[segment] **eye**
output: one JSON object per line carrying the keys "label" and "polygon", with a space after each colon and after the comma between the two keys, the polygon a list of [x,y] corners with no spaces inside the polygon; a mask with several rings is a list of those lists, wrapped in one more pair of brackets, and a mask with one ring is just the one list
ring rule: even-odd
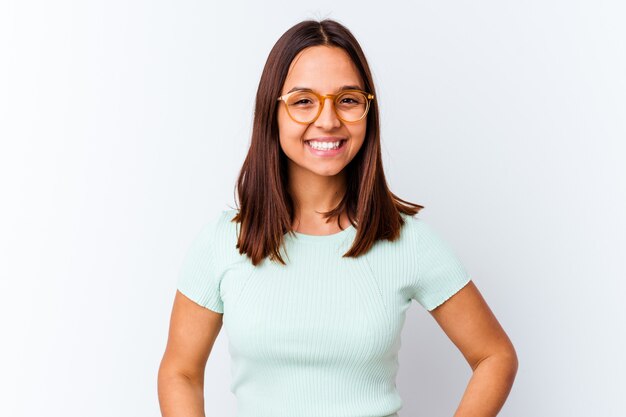
{"label": "eye", "polygon": [[314,106],[317,102],[317,98],[309,92],[299,92],[291,95],[287,100],[287,104],[292,107],[304,108],[308,108]]}
{"label": "eye", "polygon": [[366,100],[364,96],[363,95],[359,93],[351,92],[352,93],[347,93],[339,97],[339,104],[346,106],[357,106],[362,105],[365,101]]}

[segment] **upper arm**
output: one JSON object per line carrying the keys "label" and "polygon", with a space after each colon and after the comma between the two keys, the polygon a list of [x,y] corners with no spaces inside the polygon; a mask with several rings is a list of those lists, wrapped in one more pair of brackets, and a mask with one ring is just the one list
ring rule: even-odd
{"label": "upper arm", "polygon": [[516,359],[515,351],[511,342],[474,283],[470,281],[467,285],[442,304],[429,312],[445,333],[461,352],[473,370],[485,358],[496,353],[501,353],[510,355]]}
{"label": "upper arm", "polygon": [[204,377],[205,366],[213,346],[222,326],[222,320],[223,314],[211,310],[202,306],[191,300],[177,290],[172,310],[167,345],[161,365],[161,369],[182,374],[192,379],[202,381]]}
{"label": "upper arm", "polygon": [[195,236],[184,257],[176,284],[177,289],[171,314],[168,342],[161,366],[162,370],[182,374],[190,378],[202,381],[207,360],[221,328],[224,308],[220,290],[221,277],[223,270],[219,255],[215,253],[219,247],[218,235],[225,212],[221,212],[209,220]]}

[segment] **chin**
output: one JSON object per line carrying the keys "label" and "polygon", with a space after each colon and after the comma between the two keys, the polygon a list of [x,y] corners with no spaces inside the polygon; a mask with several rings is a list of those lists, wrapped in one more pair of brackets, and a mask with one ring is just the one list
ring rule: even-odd
{"label": "chin", "polygon": [[342,172],[345,167],[340,167],[331,169],[323,170],[318,169],[312,170],[310,171],[320,176],[331,177],[335,176]]}

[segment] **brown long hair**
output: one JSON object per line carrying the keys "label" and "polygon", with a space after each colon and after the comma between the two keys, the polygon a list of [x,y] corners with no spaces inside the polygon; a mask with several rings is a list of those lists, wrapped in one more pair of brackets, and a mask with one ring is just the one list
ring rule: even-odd
{"label": "brown long hair", "polygon": [[[366,58],[359,44],[353,35],[345,26],[331,19],[325,19],[320,21],[310,20],[303,21],[293,26],[280,37],[270,52],[261,76],[256,97],[251,145],[239,174],[236,189],[239,201],[238,213],[231,221],[240,223],[237,245],[240,254],[247,254],[255,266],[267,256],[285,265],[279,251],[285,234],[293,232],[294,206],[292,198],[288,191],[287,158],[280,146],[277,118],[278,100],[292,60],[299,52],[308,47],[320,45],[336,46],[344,49],[352,59],[364,83],[365,90],[377,96]],[[367,116],[366,136],[362,147],[349,164],[345,167],[347,180],[346,192],[339,204],[331,211],[323,213],[326,219],[336,217],[340,228],[339,213],[345,213],[357,231],[352,247],[342,256],[355,258],[368,251],[378,239],[393,241],[398,238],[404,222],[399,213],[414,215],[424,207],[401,199],[389,191],[382,166],[380,139],[379,112],[377,102],[373,100]]]}

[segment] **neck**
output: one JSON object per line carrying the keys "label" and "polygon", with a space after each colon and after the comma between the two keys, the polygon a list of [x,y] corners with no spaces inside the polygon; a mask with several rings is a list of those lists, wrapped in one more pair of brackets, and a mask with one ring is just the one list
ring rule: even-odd
{"label": "neck", "polygon": [[294,202],[295,216],[295,224],[294,228],[298,228],[298,225],[305,225],[309,227],[321,226],[325,224],[324,216],[316,212],[324,212],[329,211],[337,206],[345,194],[346,188],[346,180],[344,171],[332,176],[323,176],[304,170],[291,170],[289,180],[289,191]]}

